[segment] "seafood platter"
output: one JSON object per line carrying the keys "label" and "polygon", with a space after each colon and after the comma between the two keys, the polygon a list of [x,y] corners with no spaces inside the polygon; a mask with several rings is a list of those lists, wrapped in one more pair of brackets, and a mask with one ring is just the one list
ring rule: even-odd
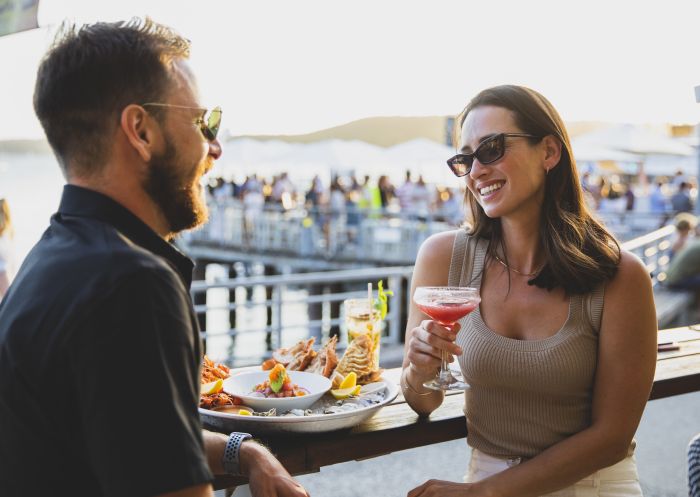
{"label": "seafood platter", "polygon": [[336,338],[334,337],[316,351],[313,338],[301,341],[292,347],[275,351],[272,357],[260,366],[232,370],[205,357],[201,380],[200,417],[205,427],[221,431],[249,431],[255,434],[276,433],[317,433],[349,428],[360,424],[395,399],[398,393],[398,385],[381,380],[382,371],[373,358],[374,341],[369,337],[361,336],[352,341],[340,359],[336,355]]}

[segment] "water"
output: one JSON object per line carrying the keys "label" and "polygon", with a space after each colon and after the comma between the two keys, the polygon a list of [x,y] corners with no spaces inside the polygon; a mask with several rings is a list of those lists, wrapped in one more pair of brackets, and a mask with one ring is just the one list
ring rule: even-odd
{"label": "water", "polygon": [[0,197],[7,198],[12,215],[15,232],[15,253],[17,263],[21,262],[31,248],[38,240],[48,225],[50,216],[57,210],[64,182],[58,165],[54,157],[49,154],[7,154],[0,151]]}

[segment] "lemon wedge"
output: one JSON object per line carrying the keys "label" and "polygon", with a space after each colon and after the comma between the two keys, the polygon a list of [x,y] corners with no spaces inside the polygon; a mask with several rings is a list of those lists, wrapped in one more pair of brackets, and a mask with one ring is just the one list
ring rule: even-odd
{"label": "lemon wedge", "polygon": [[331,393],[336,400],[342,400],[347,398],[351,396],[359,394],[361,387],[360,385],[350,387],[346,388],[342,388],[331,390]]}
{"label": "lemon wedge", "polygon": [[252,412],[248,410],[244,409],[240,409],[237,414],[245,416],[252,416]]}
{"label": "lemon wedge", "polygon": [[217,379],[216,381],[208,383],[202,384],[200,388],[201,394],[205,395],[218,393],[223,390],[223,379]]}
{"label": "lemon wedge", "polygon": [[340,384],[338,388],[339,389],[343,389],[352,388],[356,386],[357,378],[357,374],[353,371],[349,373],[348,374]]}

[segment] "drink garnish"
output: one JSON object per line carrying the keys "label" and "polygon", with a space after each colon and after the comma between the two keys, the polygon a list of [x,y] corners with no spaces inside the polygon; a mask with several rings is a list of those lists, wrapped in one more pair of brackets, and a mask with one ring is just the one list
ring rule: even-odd
{"label": "drink garnish", "polygon": [[383,288],[383,281],[379,279],[378,284],[378,299],[374,306],[375,310],[376,309],[380,311],[382,321],[385,318],[388,310],[388,297],[394,295],[393,291],[389,290],[385,291]]}

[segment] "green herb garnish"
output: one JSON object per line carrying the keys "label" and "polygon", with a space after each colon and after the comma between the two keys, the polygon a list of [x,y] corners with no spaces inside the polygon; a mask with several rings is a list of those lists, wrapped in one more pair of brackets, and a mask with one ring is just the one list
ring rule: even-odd
{"label": "green herb garnish", "polygon": [[378,299],[379,300],[375,301],[374,308],[380,311],[382,321],[384,319],[388,311],[388,297],[394,295],[393,291],[390,290],[384,291],[383,286],[383,282],[380,280],[377,285],[378,289]]}

